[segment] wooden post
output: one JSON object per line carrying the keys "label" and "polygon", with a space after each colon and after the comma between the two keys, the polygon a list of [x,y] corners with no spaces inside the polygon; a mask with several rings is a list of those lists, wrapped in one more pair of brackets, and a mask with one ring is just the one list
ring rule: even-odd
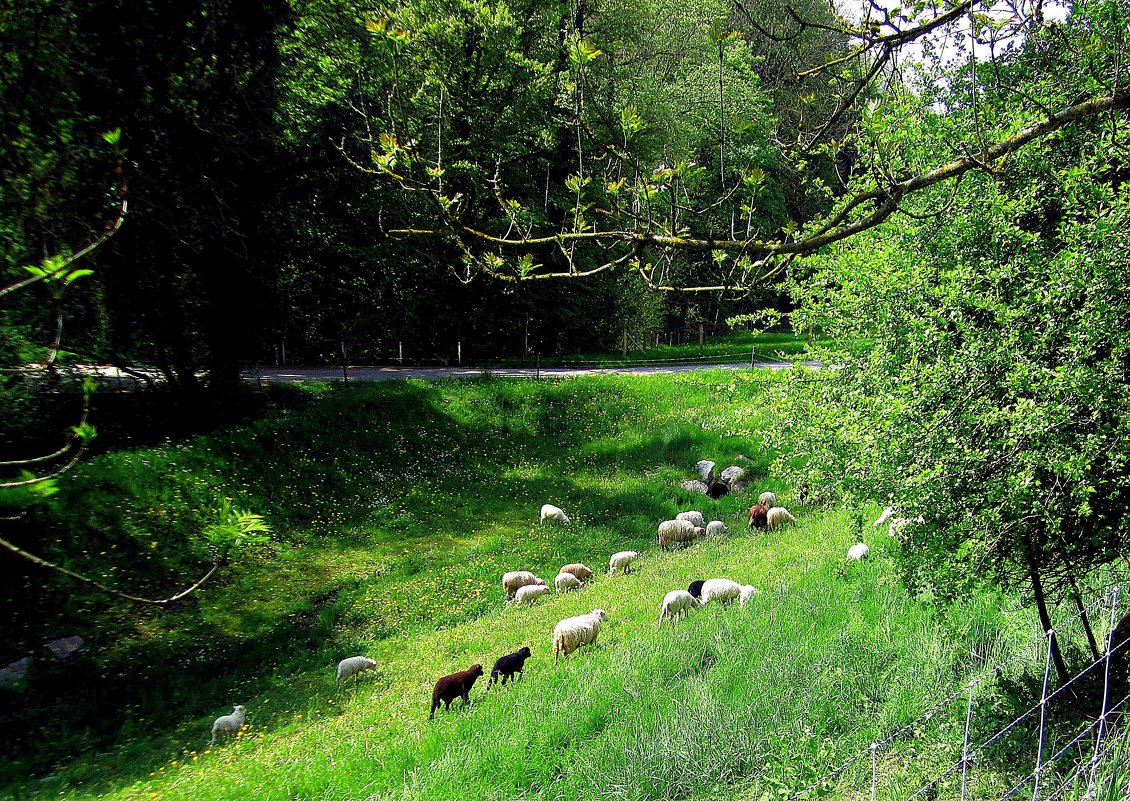
{"label": "wooden post", "polygon": [[751,369],[754,369],[755,365],[756,349],[755,345],[751,347],[751,364],[750,362]]}
{"label": "wooden post", "polygon": [[287,366],[287,361],[285,339],[284,337],[280,342],[281,346],[281,362],[282,366]]}
{"label": "wooden post", "polygon": [[399,365],[403,366],[403,345],[402,341],[398,341],[398,361]]}
{"label": "wooden post", "polygon": [[628,353],[628,334],[626,326],[623,332],[623,345],[622,349],[623,357],[626,358]]}
{"label": "wooden post", "polygon": [[462,363],[461,358],[461,341],[457,341],[457,363],[460,367]]}
{"label": "wooden post", "polygon": [[347,384],[349,380],[347,366],[347,360],[344,340],[341,340],[340,345],[342,361],[343,380]]}
{"label": "wooden post", "polygon": [[540,354],[535,354],[535,367],[536,371],[535,376],[536,379],[540,379]]}
{"label": "wooden post", "polygon": [[704,354],[703,353],[704,347],[704,324],[699,322],[699,329],[698,334],[700,355]]}

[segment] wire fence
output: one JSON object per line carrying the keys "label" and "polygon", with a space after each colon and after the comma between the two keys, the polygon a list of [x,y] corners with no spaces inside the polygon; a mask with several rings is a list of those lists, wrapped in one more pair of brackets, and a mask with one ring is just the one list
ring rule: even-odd
{"label": "wire fence", "polygon": [[[845,781],[852,787],[838,789],[865,792],[875,801],[882,790],[884,798],[905,801],[996,797],[1001,801],[1022,797],[1050,801],[1078,792],[1081,798],[1092,798],[1101,779],[1098,768],[1113,757],[1112,725],[1130,701],[1125,679],[1130,636],[1114,643],[1120,600],[1125,613],[1130,606],[1122,596],[1129,583],[1117,585],[1044,634],[1033,639],[1001,661],[949,693],[912,720],[853,755],[786,799],[798,801],[823,797]],[[963,728],[963,739],[957,757],[916,787],[903,789],[892,771],[882,770],[882,758],[887,749],[900,740],[913,740],[923,724],[960,702],[964,701]],[[974,736],[980,701],[990,704],[995,699],[989,684],[1010,676],[1018,678],[1031,669],[1041,670],[1040,700],[1002,722],[994,721],[979,741]],[[1011,735],[1020,735],[1013,751],[1030,737],[1031,768],[1014,776],[1008,789],[989,795],[975,782],[978,765],[987,762],[993,748]],[[1091,638],[1090,621],[1098,613],[1109,620],[1102,652],[1053,690],[1052,678],[1057,647],[1061,654],[1068,644]],[[1101,685],[1101,704],[1094,696],[1094,689]],[[1091,701],[1099,704],[1092,710],[1086,710]],[[1052,710],[1059,720],[1052,726]]]}

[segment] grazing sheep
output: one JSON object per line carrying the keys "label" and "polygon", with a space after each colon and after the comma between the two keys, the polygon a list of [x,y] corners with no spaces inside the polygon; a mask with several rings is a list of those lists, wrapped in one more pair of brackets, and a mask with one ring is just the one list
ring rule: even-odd
{"label": "grazing sheep", "polygon": [[374,669],[377,664],[374,660],[364,656],[355,656],[341,660],[338,664],[336,674],[338,683],[344,682],[343,681],[364,671]]}
{"label": "grazing sheep", "polygon": [[687,592],[695,598],[700,598],[702,588],[705,583],[705,580],[694,580],[689,586]]}
{"label": "grazing sheep", "polygon": [[758,503],[769,508],[776,506],[777,500],[775,494],[770,491],[765,491],[758,497]]}
{"label": "grazing sheep", "polygon": [[741,607],[744,607],[747,601],[755,595],[760,594],[760,590],[751,585],[744,585],[740,587],[739,603]]}
{"label": "grazing sheep", "polygon": [[704,517],[702,513],[698,511],[691,510],[689,511],[678,513],[675,518],[677,520],[684,520],[689,522],[696,527],[703,527],[706,525]]}
{"label": "grazing sheep", "polygon": [[484,672],[481,664],[474,664],[469,669],[442,677],[436,684],[433,690],[433,697],[429,720],[434,718],[434,713],[442,701],[445,711],[449,708],[450,702],[457,697],[462,697],[465,706],[469,704],[469,693],[478,677],[482,676]]}
{"label": "grazing sheep", "polygon": [[731,601],[740,598],[742,586],[729,579],[719,578],[705,581],[702,587],[700,597],[703,606],[716,599],[720,601]]}
{"label": "grazing sheep", "polygon": [[546,582],[528,571],[512,571],[504,574],[502,578],[502,585],[508,596],[513,596],[521,586],[536,585],[544,586]]}
{"label": "grazing sheep", "polygon": [[609,576],[613,575],[616,569],[620,569],[625,573],[631,573],[631,564],[640,554],[635,551],[622,551],[614,554],[610,557],[609,564]]}
{"label": "grazing sheep", "polygon": [[722,521],[714,520],[709,523],[706,527],[706,536],[719,536],[727,534],[727,529],[725,525]]}
{"label": "grazing sheep", "polygon": [[219,717],[213,722],[211,729],[211,745],[215,745],[218,736],[236,735],[243,727],[246,723],[246,710],[244,706],[240,705],[235,705],[231,714]]}
{"label": "grazing sheep", "polygon": [[669,520],[661,523],[658,528],[658,543],[663,551],[669,550],[669,546],[675,543],[692,541],[696,538],[705,534],[705,528],[697,527],[687,520]]}
{"label": "grazing sheep", "polygon": [[581,588],[582,584],[580,580],[574,575],[570,573],[560,573],[555,579],[554,584],[556,592],[559,594],[575,589]]}
{"label": "grazing sheep", "polygon": [[550,504],[546,504],[541,507],[540,514],[540,522],[545,523],[548,521],[552,522],[569,523],[570,519],[561,508]]}
{"label": "grazing sheep", "polygon": [[748,508],[749,520],[749,529],[764,529],[767,525],[767,516],[769,508],[762,504],[758,504]]}
{"label": "grazing sheep", "polygon": [[715,462],[708,460],[701,460],[695,464],[695,470],[703,482],[708,485],[713,483],[716,466]]}
{"label": "grazing sheep", "polygon": [[675,590],[667,593],[664,598],[658,623],[660,627],[665,618],[674,622],[681,617],[685,617],[691,608],[701,606],[700,601],[686,590]]}
{"label": "grazing sheep", "polygon": [[848,560],[862,561],[869,555],[869,547],[863,543],[859,543],[850,547],[848,554]]}
{"label": "grazing sheep", "polygon": [[551,589],[543,583],[540,585],[527,585],[519,588],[516,593],[513,600],[518,604],[532,604],[540,597],[549,593]]}
{"label": "grazing sheep", "polygon": [[1112,692],[1111,697],[1116,698],[1125,697],[1130,681],[1130,633],[1130,613],[1121,618],[1112,631],[1109,638],[1108,645],[1110,656],[1110,679]]}
{"label": "grazing sheep", "polygon": [[796,523],[796,518],[783,507],[773,507],[768,510],[766,517],[766,526],[770,529],[774,529],[782,526],[786,523]]}
{"label": "grazing sheep", "polygon": [[890,537],[896,540],[901,540],[907,528],[912,524],[921,524],[925,523],[925,519],[921,515],[913,519],[908,518],[897,515],[897,510],[893,507],[887,506],[879,517],[872,525],[878,527],[889,521],[888,528],[888,532]]}
{"label": "grazing sheep", "polygon": [[563,566],[560,570],[559,573],[568,573],[573,575],[580,580],[584,581],[592,578],[594,574],[592,570],[588,568],[583,563],[574,563]]}
{"label": "grazing sheep", "polygon": [[553,641],[554,660],[556,665],[559,654],[565,657],[582,646],[596,641],[600,631],[602,622],[607,619],[607,613],[601,609],[596,609],[587,614],[564,619],[557,623],[554,630]]}
{"label": "grazing sheep", "polygon": [[524,671],[524,662],[531,654],[529,647],[524,647],[513,653],[500,657],[495,663],[492,669],[488,686],[492,685],[501,678],[501,684],[505,686],[507,679],[514,680],[515,673],[520,678]]}

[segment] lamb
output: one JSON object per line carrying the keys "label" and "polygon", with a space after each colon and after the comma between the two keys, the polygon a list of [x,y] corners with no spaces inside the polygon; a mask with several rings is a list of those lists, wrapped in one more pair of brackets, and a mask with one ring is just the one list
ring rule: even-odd
{"label": "lamb", "polygon": [[755,595],[760,594],[760,590],[751,585],[744,585],[740,587],[739,603],[743,609],[747,601]]}
{"label": "lamb", "polygon": [[796,523],[796,518],[783,507],[773,507],[768,510],[766,517],[766,525],[768,529],[774,529],[782,526],[786,523]]}
{"label": "lamb", "polygon": [[433,719],[436,710],[443,701],[445,711],[449,709],[450,703],[457,697],[462,697],[465,706],[469,704],[469,693],[478,677],[482,676],[484,672],[481,664],[474,664],[469,669],[442,677],[436,684],[433,690],[433,697],[429,720]]}
{"label": "lamb", "polygon": [[772,508],[776,506],[777,500],[775,494],[770,491],[765,491],[758,497],[758,503],[767,507],[768,508]]}
{"label": "lamb", "polygon": [[579,589],[582,585],[581,581],[574,575],[570,573],[561,573],[555,578],[554,585],[557,593],[560,594],[573,589]]}
{"label": "lamb", "polygon": [[607,619],[607,613],[602,609],[596,609],[587,614],[564,619],[557,623],[554,630],[553,641],[554,660],[556,665],[559,653],[565,657],[585,644],[595,643],[599,634],[602,622]]}
{"label": "lamb", "polygon": [[669,520],[661,523],[658,528],[658,542],[662,550],[669,550],[669,546],[675,543],[692,541],[696,538],[705,534],[705,528],[697,527],[687,520]]}
{"label": "lamb", "polygon": [[675,590],[667,593],[663,599],[661,613],[659,618],[658,625],[662,625],[663,620],[667,619],[675,622],[681,617],[685,617],[691,608],[701,606],[700,601],[688,591],[680,590]]}
{"label": "lamb", "polygon": [[211,745],[215,745],[218,736],[236,735],[243,727],[246,723],[246,710],[244,706],[240,705],[234,705],[232,714],[219,717],[213,722],[211,730]]}
{"label": "lamb", "polygon": [[694,580],[689,586],[687,592],[695,598],[700,598],[702,588],[705,583],[705,580]]}
{"label": "lamb", "polygon": [[722,521],[714,520],[709,523],[706,527],[706,536],[720,536],[727,533],[727,529],[725,525]]}
{"label": "lamb", "polygon": [[539,585],[527,585],[519,588],[516,593],[513,600],[518,604],[532,604],[540,597],[549,593],[551,589],[543,583]]}
{"label": "lamb", "polygon": [[503,587],[508,596],[514,596],[518,589],[524,586],[533,585],[545,586],[546,582],[528,571],[512,571],[503,575],[502,580]]}
{"label": "lamb", "polygon": [[888,532],[890,537],[897,540],[901,540],[906,529],[913,523],[921,524],[925,523],[925,519],[921,515],[913,519],[897,516],[897,510],[893,507],[887,506],[879,517],[872,525],[878,527],[889,521]]}
{"label": "lamb", "polygon": [[700,597],[703,606],[707,605],[711,600],[730,601],[740,598],[742,586],[733,580],[722,578],[706,580],[702,587]]}
{"label": "lamb", "polygon": [[625,573],[631,573],[631,564],[640,554],[635,551],[622,551],[614,554],[610,557],[609,564],[609,576],[613,575],[616,569],[620,569]]}
{"label": "lamb", "polygon": [[580,580],[583,581],[593,578],[593,571],[582,563],[574,563],[563,566],[560,570],[559,573],[568,573],[573,575]]}
{"label": "lamb", "polygon": [[684,520],[689,522],[696,527],[704,527],[706,524],[703,516],[701,512],[692,510],[676,514],[676,520]]}
{"label": "lamb", "polygon": [[338,664],[336,674],[338,684],[351,677],[375,668],[377,664],[374,660],[364,656],[355,656],[341,660]]}
{"label": "lamb", "polygon": [[850,548],[848,552],[848,560],[862,561],[869,555],[869,547],[863,543],[858,543]]}
{"label": "lamb", "polygon": [[540,514],[540,523],[552,522],[569,523],[570,519],[561,508],[550,504],[545,504],[541,507]]}
{"label": "lamb", "polygon": [[524,647],[513,653],[500,657],[495,663],[492,669],[488,686],[492,685],[501,678],[501,684],[505,686],[507,679],[516,680],[513,675],[518,674],[519,678],[524,674],[524,662],[531,654],[529,647]]}
{"label": "lamb", "polygon": [[748,508],[749,522],[749,529],[764,529],[767,525],[767,516],[769,508],[762,504],[758,504]]}

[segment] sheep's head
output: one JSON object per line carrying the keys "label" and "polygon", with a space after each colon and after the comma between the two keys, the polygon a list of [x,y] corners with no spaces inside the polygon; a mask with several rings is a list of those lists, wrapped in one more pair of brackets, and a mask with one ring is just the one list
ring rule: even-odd
{"label": "sheep's head", "polygon": [[529,647],[523,647],[516,653],[524,658],[530,657],[531,651]]}
{"label": "sheep's head", "polygon": [[706,529],[703,527],[694,527],[694,533],[696,537],[703,537],[706,533]]}
{"label": "sheep's head", "polygon": [[532,583],[534,587],[535,586],[546,586],[546,581],[542,579],[535,577]]}
{"label": "sheep's head", "polygon": [[469,677],[474,678],[480,677],[485,673],[481,664],[474,664],[468,671]]}
{"label": "sheep's head", "polygon": [[233,708],[233,715],[245,715],[246,711],[245,707],[241,705],[235,705]]}
{"label": "sheep's head", "polygon": [[743,605],[750,598],[760,592],[758,589],[751,585],[745,585],[741,587],[740,596],[740,601]]}
{"label": "sheep's head", "polygon": [[602,609],[595,609],[591,614],[596,617],[600,620],[603,621],[607,619],[607,613]]}

